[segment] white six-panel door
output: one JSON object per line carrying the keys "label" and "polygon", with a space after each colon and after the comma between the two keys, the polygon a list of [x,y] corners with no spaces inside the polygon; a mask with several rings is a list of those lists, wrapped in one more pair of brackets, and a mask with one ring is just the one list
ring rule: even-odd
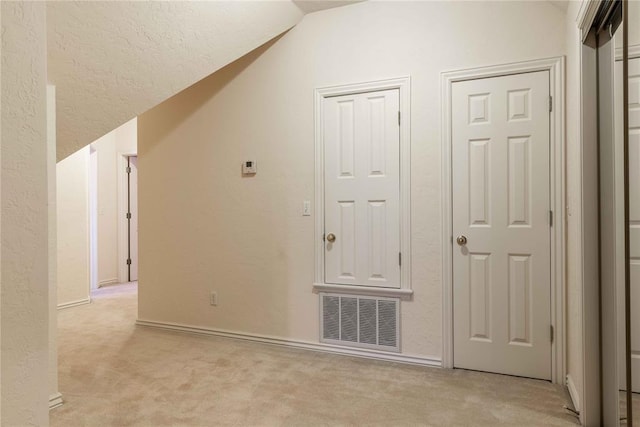
{"label": "white six-panel door", "polygon": [[551,299],[550,242],[550,148],[549,75],[547,71],[506,76],[453,83],[452,96],[453,274],[454,337],[454,367],[546,379],[551,379],[551,354],[550,305]]}
{"label": "white six-panel door", "polygon": [[358,285],[400,288],[400,208],[399,204],[400,178],[400,162],[399,89],[387,90],[329,97],[323,100],[323,108],[325,215],[325,282],[335,284]]}

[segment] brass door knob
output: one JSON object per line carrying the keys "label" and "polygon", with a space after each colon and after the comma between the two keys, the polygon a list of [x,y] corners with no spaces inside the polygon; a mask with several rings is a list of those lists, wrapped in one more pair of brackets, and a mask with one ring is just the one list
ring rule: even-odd
{"label": "brass door knob", "polygon": [[331,233],[330,233],[326,236],[326,240],[329,242],[333,243],[336,239],[336,238],[335,234]]}
{"label": "brass door knob", "polygon": [[466,236],[462,235],[460,236],[458,236],[456,240],[459,245],[462,246],[466,245],[467,244],[467,240]]}

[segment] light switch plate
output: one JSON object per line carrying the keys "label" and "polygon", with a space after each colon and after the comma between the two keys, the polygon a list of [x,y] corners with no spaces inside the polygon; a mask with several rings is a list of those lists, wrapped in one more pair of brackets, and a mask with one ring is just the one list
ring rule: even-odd
{"label": "light switch plate", "polygon": [[303,204],[303,216],[310,216],[311,214],[311,205],[310,201],[304,201]]}

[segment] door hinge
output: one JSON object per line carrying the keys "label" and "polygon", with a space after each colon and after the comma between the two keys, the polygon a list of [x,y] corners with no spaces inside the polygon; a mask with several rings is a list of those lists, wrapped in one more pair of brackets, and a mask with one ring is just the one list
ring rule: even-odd
{"label": "door hinge", "polygon": [[132,218],[132,214],[129,212],[130,213],[126,213],[126,217],[127,219],[131,219]]}
{"label": "door hinge", "polygon": [[132,264],[132,260],[130,259],[131,258],[127,259],[127,265],[131,265]]}
{"label": "door hinge", "polygon": [[553,344],[554,340],[554,329],[553,325],[550,325],[550,340]]}
{"label": "door hinge", "polygon": [[126,167],[125,171],[126,171],[127,174],[130,174],[131,172],[131,167]]}
{"label": "door hinge", "polygon": [[402,260],[401,251],[399,254],[399,264],[401,267],[402,263]]}
{"label": "door hinge", "polygon": [[401,113],[402,112],[398,111],[398,125],[402,124],[401,123]]}
{"label": "door hinge", "polygon": [[549,211],[549,222],[551,228],[553,225],[553,211]]}
{"label": "door hinge", "polygon": [[552,112],[553,110],[553,97],[551,96],[549,96],[549,112]]}

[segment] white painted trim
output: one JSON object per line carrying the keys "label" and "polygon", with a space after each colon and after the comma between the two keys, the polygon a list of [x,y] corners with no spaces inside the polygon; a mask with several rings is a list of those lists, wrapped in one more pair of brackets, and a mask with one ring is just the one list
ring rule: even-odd
{"label": "white painted trim", "polygon": [[61,393],[58,392],[49,396],[49,410],[62,406],[64,402],[63,397]]}
{"label": "white painted trim", "polygon": [[127,246],[127,224],[126,217],[127,195],[128,190],[125,178],[125,169],[127,166],[127,159],[131,156],[137,156],[137,152],[117,152],[116,156],[117,194],[117,212],[118,218],[117,222],[118,244],[117,260],[118,270],[118,283],[124,283],[128,282],[127,266],[126,262]]}
{"label": "white painted trim", "polygon": [[578,392],[574,382],[570,374],[569,373],[566,377],[566,385],[574,408],[577,412],[580,412],[580,401]]}
{"label": "white painted trim", "polygon": [[394,89],[399,89],[399,106],[401,114],[400,138],[400,248],[402,255],[402,262],[400,276],[400,289],[411,290],[411,176],[410,172],[411,162],[411,141],[410,134],[411,108],[410,97],[411,85],[410,76],[362,83],[333,86],[316,89],[315,94],[315,232],[314,240],[315,248],[315,273],[314,278],[315,284],[324,284],[324,243],[322,239],[324,232],[324,164],[323,119],[322,100],[327,97],[375,91]]}
{"label": "white painted trim", "polygon": [[[629,59],[633,59],[638,58],[640,57],[640,45],[633,45],[628,47],[628,55]],[[615,60],[618,61],[622,61],[623,57],[623,51],[622,47],[620,47],[615,49]]]}
{"label": "white painted trim", "polygon": [[365,349],[349,348],[327,344],[285,339],[269,336],[236,332],[205,327],[199,327],[181,324],[166,322],[162,322],[138,319],[135,324],[142,326],[202,335],[215,336],[227,338],[237,339],[306,350],[344,355],[348,356],[388,361],[416,365],[435,367],[441,367],[441,360],[434,357],[428,357],[416,356]]}
{"label": "white painted trim", "polygon": [[577,25],[581,32],[581,39],[583,43],[586,39],[593,23],[595,19],[596,14],[600,6],[602,0],[583,0],[577,16],[576,21]]}
{"label": "white painted trim", "polygon": [[600,319],[598,315],[600,307],[599,222],[599,209],[598,200],[599,196],[598,175],[594,173],[598,168],[598,83],[597,50],[587,45],[580,45],[579,52],[580,72],[578,76],[580,85],[580,98],[579,113],[580,123],[579,136],[580,160],[579,164],[580,206],[576,213],[580,229],[578,251],[582,293],[581,298],[581,306],[580,329],[582,345],[578,350],[582,358],[582,369],[578,372],[572,372],[576,377],[581,376],[581,389],[577,390],[581,405],[580,420],[583,425],[597,425],[601,424],[602,407],[600,370],[601,366],[600,347]]}
{"label": "white painted trim", "polygon": [[314,293],[324,292],[341,294],[360,295],[365,296],[384,297],[399,298],[402,300],[411,300],[413,295],[413,290],[400,288],[386,288],[362,286],[315,283],[313,285]]}
{"label": "white painted trim", "polygon": [[87,304],[91,303],[91,297],[89,297],[82,299],[68,302],[59,304],[57,305],[57,309],[60,310],[73,307]]}
{"label": "white painted trim", "polygon": [[98,283],[98,288],[102,288],[101,287],[110,285],[119,284],[120,282],[118,278],[111,278],[109,279],[103,280]]}
{"label": "white painted trim", "polygon": [[553,98],[553,111],[550,115],[550,133],[551,145],[550,158],[551,205],[555,216],[551,240],[552,270],[551,321],[555,331],[555,337],[552,347],[552,382],[563,383],[567,366],[564,357],[566,344],[564,327],[565,323],[565,238],[564,234],[565,222],[565,180],[564,91],[564,57],[551,58],[471,69],[460,70],[442,73],[442,91],[441,96],[442,110],[442,177],[443,189],[442,196],[443,288],[443,367],[453,368],[453,289],[452,278],[453,260],[452,222],[451,143],[451,99],[452,83],[461,81],[540,71],[549,71],[550,91]]}

